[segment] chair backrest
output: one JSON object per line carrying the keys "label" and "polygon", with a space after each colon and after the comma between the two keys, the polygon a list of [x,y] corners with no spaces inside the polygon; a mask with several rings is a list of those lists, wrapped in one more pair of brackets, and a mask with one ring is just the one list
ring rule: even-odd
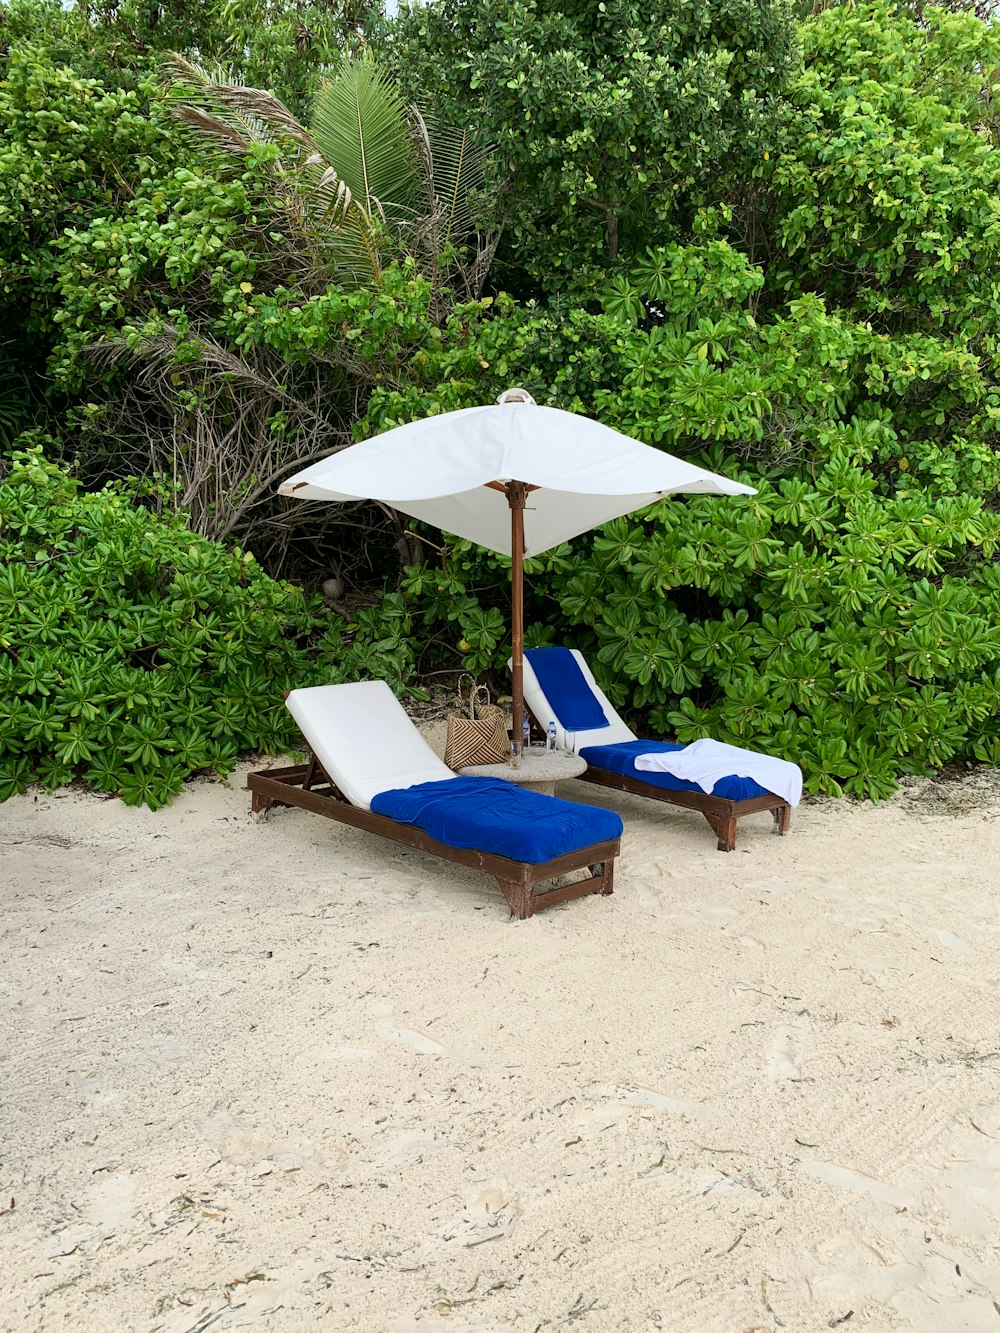
{"label": "chair backrest", "polygon": [[384,680],[300,688],[290,692],[285,703],[327,774],[351,804],[369,810],[372,798],[380,792],[456,777],[429,747]]}
{"label": "chair backrest", "polygon": [[[575,648],[571,652],[576,660],[590,689],[601,706],[610,726],[576,732],[574,749],[578,752],[590,745],[609,745],[637,739],[635,735],[617,713],[596,681],[582,654]],[[525,657],[524,664],[524,691],[525,701],[531,713],[544,729],[550,720],[556,721],[557,745],[563,748],[565,733],[559,714],[558,699],[547,699],[529,662]]]}

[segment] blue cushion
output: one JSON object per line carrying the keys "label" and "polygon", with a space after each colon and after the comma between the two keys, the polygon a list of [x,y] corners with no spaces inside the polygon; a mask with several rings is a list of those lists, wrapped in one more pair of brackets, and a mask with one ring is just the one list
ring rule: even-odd
{"label": "blue cushion", "polygon": [[536,865],[598,843],[619,839],[624,827],[617,813],[521,789],[501,779],[469,776],[447,779],[379,793],[371,801],[371,811],[417,828],[450,847],[472,849]]}
{"label": "blue cushion", "polygon": [[[678,744],[661,741],[636,740],[605,746],[589,746],[582,749],[580,754],[590,767],[629,777],[649,785],[669,790],[707,794],[695,783],[677,778],[669,774],[636,770],[634,760],[640,755],[655,752],[677,751],[686,747]],[[729,776],[716,781],[711,795],[737,801],[771,794],[750,778]]]}
{"label": "blue cushion", "polygon": [[[557,647],[530,649],[525,654],[545,696],[563,728],[578,732],[608,727],[610,724],[583,673],[577,660],[568,649]],[[548,720],[540,717],[539,721],[544,726]]]}

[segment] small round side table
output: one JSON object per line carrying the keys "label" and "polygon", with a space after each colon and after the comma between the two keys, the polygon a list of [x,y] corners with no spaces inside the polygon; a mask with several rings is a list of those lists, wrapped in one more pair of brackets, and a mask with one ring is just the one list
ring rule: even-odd
{"label": "small round side table", "polygon": [[456,770],[461,775],[499,778],[516,785],[548,795],[554,795],[555,782],[581,776],[587,770],[588,764],[577,755],[569,756],[562,752],[533,751],[522,756],[519,768],[513,768],[509,761],[491,764],[463,767]]}

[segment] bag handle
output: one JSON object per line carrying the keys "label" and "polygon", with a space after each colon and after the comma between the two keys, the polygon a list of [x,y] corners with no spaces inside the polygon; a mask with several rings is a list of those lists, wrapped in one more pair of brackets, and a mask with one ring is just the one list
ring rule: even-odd
{"label": "bag handle", "polygon": [[[459,678],[457,694],[457,703],[464,710],[465,705],[464,686],[467,680],[469,684],[468,705],[468,712],[470,721],[477,721],[477,710],[481,707],[488,707],[491,703],[491,695],[486,685],[478,684],[472,674],[465,674]],[[485,700],[481,705],[480,700],[481,695],[485,695]]]}
{"label": "bag handle", "polygon": [[[476,686],[472,701],[472,707],[479,712],[483,711],[491,705],[491,696],[487,687],[481,684]],[[485,696],[485,700],[481,703],[480,696]],[[470,714],[475,718],[477,714]]]}

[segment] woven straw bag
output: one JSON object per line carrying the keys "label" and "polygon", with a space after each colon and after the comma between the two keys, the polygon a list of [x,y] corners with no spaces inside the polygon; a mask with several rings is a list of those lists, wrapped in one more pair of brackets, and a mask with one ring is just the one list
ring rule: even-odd
{"label": "woven straw bag", "polygon": [[[453,769],[476,765],[497,763],[510,757],[510,744],[503,710],[490,702],[490,695],[485,686],[477,686],[472,677],[464,677],[459,686],[457,702],[463,711],[448,714],[446,744],[444,759],[446,765]],[[469,683],[468,699],[463,695],[463,685],[467,679]]]}

